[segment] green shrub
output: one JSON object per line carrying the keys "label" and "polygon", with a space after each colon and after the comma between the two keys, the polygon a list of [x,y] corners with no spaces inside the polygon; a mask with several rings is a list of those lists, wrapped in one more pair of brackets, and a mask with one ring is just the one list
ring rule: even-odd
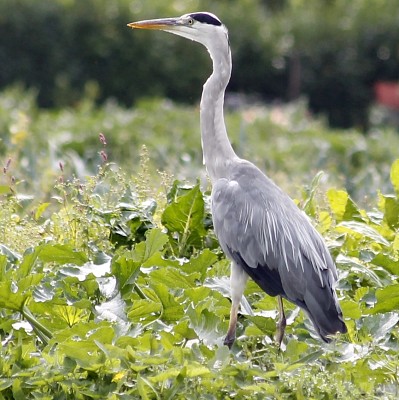
{"label": "green shrub", "polygon": [[234,60],[234,68],[229,90],[257,95],[266,100],[276,99],[285,100],[294,98],[299,94],[305,94],[313,111],[327,113],[331,125],[346,127],[356,125],[366,128],[368,108],[373,97],[372,86],[375,81],[383,79],[397,79],[399,66],[397,47],[399,39],[398,2],[394,0],[322,1],[317,0],[276,2],[231,0],[218,2],[203,0],[196,2],[175,2],[112,0],[65,1],[61,0],[17,0],[0,2],[0,88],[18,81],[37,89],[40,107],[73,105],[85,94],[99,101],[112,97],[128,105],[142,97],[165,96],[180,101],[193,103],[198,101],[203,83],[211,67],[206,52],[177,38],[156,33],[133,32],[125,26],[132,20],[180,14],[198,9],[207,9],[219,15],[229,28]]}

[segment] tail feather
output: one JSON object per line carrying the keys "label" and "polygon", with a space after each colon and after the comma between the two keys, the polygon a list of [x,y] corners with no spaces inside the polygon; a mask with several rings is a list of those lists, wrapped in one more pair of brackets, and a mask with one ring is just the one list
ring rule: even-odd
{"label": "tail feather", "polygon": [[334,290],[329,287],[319,287],[317,291],[307,292],[304,297],[304,305],[303,307],[307,313],[320,337],[326,342],[330,342],[331,340],[330,336],[339,333],[347,333],[347,328],[343,319],[343,315]]}

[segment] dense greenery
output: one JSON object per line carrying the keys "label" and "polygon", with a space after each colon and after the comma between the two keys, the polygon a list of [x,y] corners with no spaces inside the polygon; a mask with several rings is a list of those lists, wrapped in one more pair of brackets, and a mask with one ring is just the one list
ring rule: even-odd
{"label": "dense greenery", "polygon": [[294,0],[281,2],[260,0],[229,0],[221,1],[197,0],[161,2],[157,0],[43,0],[39,2],[31,0],[0,1],[0,87],[7,86],[16,81],[37,89],[40,106],[61,106],[74,104],[86,93],[101,101],[113,97],[129,105],[141,98],[156,95],[190,103],[197,102],[202,84],[210,66],[205,50],[191,46],[181,39],[154,33],[133,32],[126,27],[126,23],[137,19],[175,15],[202,9],[212,11],[220,16],[229,28],[234,60],[234,69],[229,91],[257,95],[266,100],[283,100],[305,94],[313,111],[327,113],[330,123],[335,126],[368,126],[367,112],[373,97],[373,84],[378,80],[397,80],[399,68],[397,45],[399,41],[399,3],[395,0],[364,0],[348,1]]}
{"label": "dense greenery", "polygon": [[[174,180],[169,171],[182,171],[183,176],[198,176],[200,168],[200,144],[196,111],[166,102],[144,102],[130,111],[111,103],[95,109],[91,101],[84,101],[76,110],[39,111],[33,97],[14,90],[2,94],[0,108],[2,174],[0,188],[0,399],[217,399],[228,398],[269,399],[398,398],[399,281],[399,161],[389,162],[397,139],[393,133],[376,127],[374,137],[366,138],[356,132],[344,133],[328,131],[320,121],[309,120],[302,105],[271,109],[251,109],[227,114],[232,139],[242,154],[258,160],[265,156],[274,178],[290,190],[324,236],[340,270],[338,292],[349,332],[329,345],[319,342],[303,312],[289,305],[287,335],[281,352],[273,343],[277,316],[275,299],[265,296],[252,281],[244,294],[252,307],[244,306],[239,321],[239,337],[231,352],[222,343],[229,316],[228,282],[229,266],[214,237],[209,211],[209,184]],[[370,197],[362,208],[345,191],[330,187],[342,180],[339,175],[353,173],[357,197],[366,192]],[[297,170],[294,181],[308,183],[302,191],[290,185],[285,173]],[[322,165],[331,174],[326,181],[314,172]],[[363,176],[381,176],[372,183]],[[386,181],[381,193],[376,186]],[[155,171],[164,166],[170,173]],[[149,150],[139,152],[144,142]]]}

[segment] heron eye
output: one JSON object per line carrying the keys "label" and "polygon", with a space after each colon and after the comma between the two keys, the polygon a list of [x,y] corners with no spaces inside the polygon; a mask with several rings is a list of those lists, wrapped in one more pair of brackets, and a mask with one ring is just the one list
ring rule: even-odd
{"label": "heron eye", "polygon": [[189,24],[187,25],[191,25],[190,26],[194,24],[194,19],[193,18],[189,18],[187,23]]}

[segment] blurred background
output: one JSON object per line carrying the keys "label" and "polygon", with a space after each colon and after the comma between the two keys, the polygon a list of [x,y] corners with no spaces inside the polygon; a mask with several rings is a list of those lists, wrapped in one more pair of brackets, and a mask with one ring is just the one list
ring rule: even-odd
{"label": "blurred background", "polygon": [[[258,157],[261,167],[290,174],[295,171],[312,173],[332,163],[341,184],[353,192],[358,184],[355,172],[363,173],[362,181],[379,184],[380,180],[374,176],[388,172],[390,163],[399,153],[396,147],[399,103],[399,2],[394,0],[200,0],[39,0],[1,0],[0,5],[0,144],[0,157],[25,159],[30,171],[37,169],[37,154],[51,155],[54,161],[69,154],[70,162],[79,173],[78,158],[88,167],[90,159],[95,158],[98,131],[122,144],[113,148],[114,160],[137,160],[140,142],[156,148],[159,168],[170,167],[172,172],[185,171],[184,164],[200,161],[200,148],[192,151],[192,136],[185,131],[195,126],[198,135],[197,110],[189,108],[198,104],[203,84],[212,68],[206,51],[179,38],[158,32],[131,31],[125,24],[136,20],[179,15],[188,12],[206,10],[217,14],[229,29],[233,58],[233,74],[228,88],[227,105],[231,113],[227,118],[234,146],[242,149],[241,155]],[[259,141],[266,142],[287,131],[291,136],[263,151],[256,148]],[[175,149],[170,149],[160,133],[170,123],[168,142],[174,141]],[[36,146],[35,155],[18,154],[24,146],[31,151]],[[323,136],[322,131],[339,133],[342,138]],[[172,151],[176,151],[178,162],[171,166]],[[366,172],[364,168],[374,163],[377,171]],[[148,116],[155,117],[155,111],[159,121],[143,122]],[[128,142],[134,147],[129,151],[122,147]],[[187,123],[180,129],[171,127],[177,127],[180,120]],[[42,147],[51,139],[45,154]],[[260,113],[259,106],[269,108]],[[292,142],[300,148],[294,151]],[[150,99],[159,100],[155,106]],[[266,127],[269,133],[260,134]],[[245,113],[233,114],[237,109]],[[300,132],[302,141],[296,139]],[[185,175],[194,176],[197,171]]]}

